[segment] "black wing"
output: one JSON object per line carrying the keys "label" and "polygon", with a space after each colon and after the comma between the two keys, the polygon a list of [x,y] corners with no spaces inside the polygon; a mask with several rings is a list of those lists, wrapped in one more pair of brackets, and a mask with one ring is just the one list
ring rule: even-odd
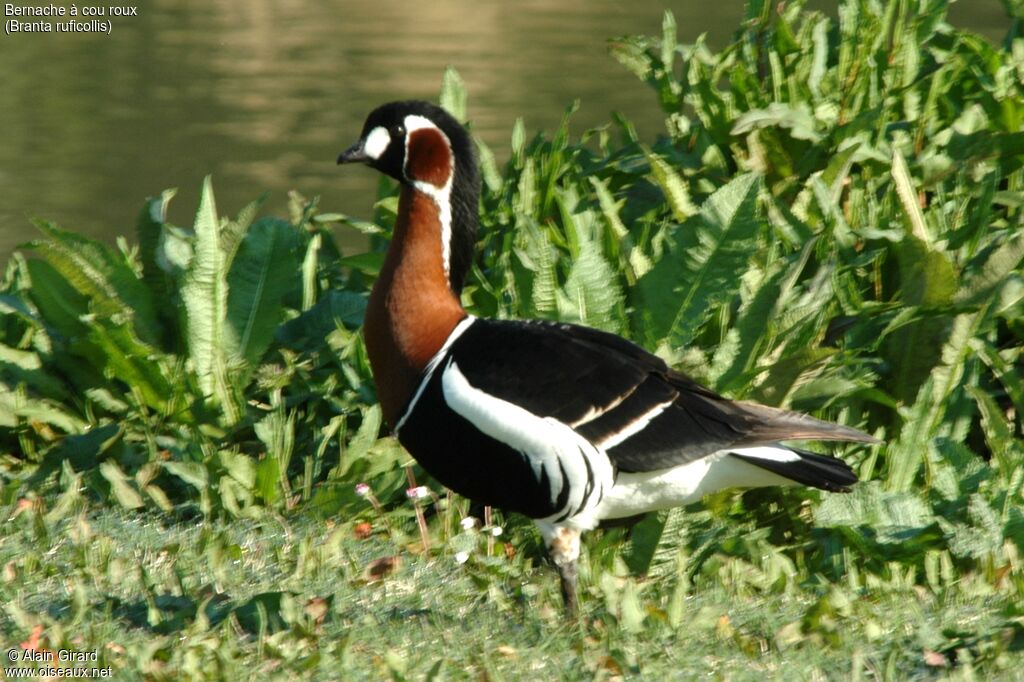
{"label": "black wing", "polygon": [[517,405],[539,416],[556,418],[604,449],[619,470],[636,472],[670,468],[727,448],[764,444],[786,439],[848,440],[869,442],[876,440],[861,431],[778,409],[725,399],[682,374],[669,369],[662,360],[618,336],[590,328],[560,323],[487,320],[477,319],[453,345],[449,353],[472,386]]}

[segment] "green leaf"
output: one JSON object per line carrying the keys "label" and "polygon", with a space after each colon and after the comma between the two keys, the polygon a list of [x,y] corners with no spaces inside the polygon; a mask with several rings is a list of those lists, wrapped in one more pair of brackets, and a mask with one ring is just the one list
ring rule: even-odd
{"label": "green leaf", "polygon": [[64,385],[56,378],[47,372],[38,353],[9,347],[0,342],[0,379],[14,384],[25,383],[35,391],[48,397],[65,401],[68,397],[68,392]]}
{"label": "green leaf", "polygon": [[1024,257],[1024,233],[1017,232],[1005,236],[996,247],[983,251],[975,261],[969,264],[964,281],[955,294],[956,302],[963,305],[977,305],[990,301],[1011,275],[1018,272]]}
{"label": "green leaf", "polygon": [[815,23],[812,31],[813,49],[813,58],[807,82],[809,88],[815,99],[819,99],[821,95],[821,85],[826,72],[828,53],[828,32],[829,20],[824,18]]}
{"label": "green leaf", "polygon": [[27,422],[37,422],[53,426],[68,434],[79,434],[87,430],[89,424],[63,403],[55,400],[28,398],[23,392],[9,389],[4,383],[0,383],[0,427],[13,429]]}
{"label": "green leaf", "polygon": [[36,220],[37,226],[49,239],[34,242],[33,246],[47,262],[65,278],[78,293],[88,298],[90,312],[103,317],[123,319],[132,323],[132,332],[146,343],[157,343],[162,335],[162,328],[157,319],[151,293],[127,262],[117,253],[97,242],[75,233],[62,230],[52,223]]}
{"label": "green leaf", "polygon": [[597,218],[592,210],[580,210],[576,204],[577,198],[574,193],[567,192],[557,199],[564,228],[571,243],[576,244],[576,252],[564,286],[560,291],[557,299],[560,319],[579,322],[612,332],[620,332],[618,309],[622,300],[622,294],[617,284],[616,274],[604,256],[597,232]]}
{"label": "green leaf", "polygon": [[189,355],[201,388],[206,395],[218,398],[228,424],[235,423],[241,416],[228,387],[225,334],[224,330],[228,301],[226,259],[220,243],[219,222],[214,201],[211,179],[208,175],[204,180],[200,203],[195,222],[195,249],[181,291],[186,317]]}
{"label": "green leaf", "polygon": [[858,485],[850,494],[826,496],[814,512],[815,524],[822,527],[868,528],[876,541],[884,545],[901,545],[936,524],[935,512],[918,496],[910,493],[884,491],[876,481]]}
{"label": "green leaf", "polygon": [[294,451],[295,433],[295,413],[287,410],[280,406],[254,425],[254,430],[257,436],[266,447],[266,453],[256,467],[254,490],[267,504],[273,505],[278,503],[289,491],[287,472]]}
{"label": "green leaf", "polygon": [[383,421],[380,405],[373,405],[366,408],[362,414],[362,421],[356,433],[350,441],[342,456],[340,465],[332,474],[332,478],[344,478],[355,463],[366,455],[371,445],[378,439]]}
{"label": "green leaf", "polygon": [[940,363],[933,368],[918,392],[914,404],[905,414],[905,418],[898,441],[890,447],[888,454],[889,470],[886,482],[888,488],[897,491],[911,490],[934,437],[956,435],[951,432],[953,425],[943,420],[951,406],[953,393],[961,389],[971,342],[977,330],[977,326],[984,318],[983,312],[958,315],[954,320],[949,338],[942,347]]}
{"label": "green leaf", "polygon": [[623,558],[630,571],[635,575],[645,575],[649,569],[659,544],[661,542],[668,515],[672,511],[664,511],[653,514],[649,514],[629,530],[629,541],[623,552]]}
{"label": "green leaf", "polygon": [[701,208],[699,220],[692,220],[676,229],[674,234],[677,241],[644,277],[640,279],[634,292],[636,314],[646,346],[655,347],[665,340],[673,349],[687,345],[713,308],[735,296],[736,284],[746,270],[748,261],[756,247],[755,238],[762,226],[756,214],[759,183],[757,175],[747,174],[738,177],[709,197]]}
{"label": "green leaf", "polygon": [[440,105],[459,121],[465,123],[467,114],[467,94],[464,82],[454,66],[447,65],[443,77],[440,98]]}
{"label": "green leaf", "polygon": [[131,509],[139,508],[145,505],[143,498],[136,488],[133,482],[113,460],[106,460],[99,465],[100,474],[109,482],[115,498],[121,506]]}
{"label": "green leaf", "polygon": [[904,209],[911,228],[911,233],[927,247],[931,249],[932,241],[931,234],[927,228],[924,215],[919,204],[915,187],[903,155],[894,147],[892,163],[892,175],[898,195]]}
{"label": "green leaf", "polygon": [[385,253],[374,251],[345,257],[340,259],[340,264],[346,267],[350,267],[358,271],[371,276],[376,277],[379,273],[384,263]]}
{"label": "green leaf", "polygon": [[230,479],[238,483],[245,491],[251,491],[255,483],[256,477],[256,467],[253,459],[245,455],[221,449],[216,456],[217,462]]}
{"label": "green leaf", "polygon": [[731,135],[742,135],[755,130],[770,128],[781,128],[787,130],[793,138],[813,142],[822,141],[822,135],[817,129],[817,124],[808,106],[802,103],[794,105],[783,103],[772,103],[763,109],[754,109],[747,112],[737,118],[731,129]]}
{"label": "green leaf", "polygon": [[692,202],[689,188],[687,182],[667,163],[659,156],[645,148],[644,152],[650,166],[654,179],[662,189],[675,218],[678,222],[682,222],[699,212]]}
{"label": "green leaf", "polygon": [[66,338],[71,339],[84,335],[87,329],[81,318],[89,312],[88,297],[82,294],[71,285],[65,277],[46,261],[33,259],[27,261],[26,266],[31,279],[31,287],[27,293],[39,312],[44,323]]}
{"label": "green leaf", "polygon": [[558,281],[556,267],[558,254],[547,230],[524,215],[516,224],[513,252],[514,281],[521,308],[520,315],[531,317],[551,318],[557,313]]}
{"label": "green leaf", "polygon": [[209,484],[209,476],[207,467],[198,462],[168,461],[162,463],[163,468],[170,473],[200,491],[205,491]]}
{"label": "green leaf", "polygon": [[276,332],[276,338],[282,343],[293,348],[313,349],[321,347],[325,343],[327,336],[340,327],[355,330],[362,325],[367,305],[367,298],[365,294],[346,291],[331,290],[321,297],[314,306],[297,317],[281,325]]}
{"label": "green leaf", "polygon": [[228,289],[224,345],[228,361],[243,366],[243,376],[249,376],[269,346],[275,331],[284,318],[283,298],[287,295],[295,292],[299,283],[295,275],[299,266],[297,254],[297,234],[290,224],[279,219],[265,218],[256,222],[241,241],[227,277]]}
{"label": "green leaf", "polygon": [[102,368],[105,373],[120,380],[146,405],[164,415],[168,410],[168,397],[172,395],[172,370],[156,350],[138,340],[126,324],[115,325],[105,320],[97,320],[90,324],[87,337],[102,353]]}
{"label": "green leaf", "polygon": [[[946,315],[921,317],[891,333],[882,348],[893,368],[893,377],[888,388],[895,398],[906,403],[913,401],[920,387],[939,360],[942,346],[949,333],[950,318]],[[913,235],[907,235],[895,248],[899,266],[902,302],[907,306],[918,306],[937,310],[941,310],[952,303],[957,287],[957,274],[948,256],[939,250],[933,249]]]}

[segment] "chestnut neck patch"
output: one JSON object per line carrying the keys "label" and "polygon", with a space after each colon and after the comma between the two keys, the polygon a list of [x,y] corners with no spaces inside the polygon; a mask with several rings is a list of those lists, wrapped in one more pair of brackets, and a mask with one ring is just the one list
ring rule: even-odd
{"label": "chestnut neck patch", "polygon": [[422,128],[408,132],[405,166],[405,175],[410,181],[428,183],[439,189],[444,188],[452,174],[452,154],[448,141],[442,132],[435,128]]}

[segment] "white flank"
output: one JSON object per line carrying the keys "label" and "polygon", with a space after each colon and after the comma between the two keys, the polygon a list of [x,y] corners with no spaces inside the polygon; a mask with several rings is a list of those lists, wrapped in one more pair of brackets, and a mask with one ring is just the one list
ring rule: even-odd
{"label": "white flank", "polygon": [[432,356],[425,369],[423,378],[408,405],[394,427],[394,432],[396,436],[411,413],[430,380],[438,365],[448,352],[451,346],[469,327],[477,319],[469,314],[465,319],[459,322],[449,335],[442,347]]}
{"label": "white flank", "polygon": [[[551,521],[565,516],[589,518],[615,480],[612,465],[606,454],[565,424],[551,417],[540,417],[517,405],[489,394],[472,386],[453,361],[443,370],[442,385],[445,399],[449,407],[485,434],[522,453],[539,482],[545,473],[550,483],[552,497],[556,499],[564,487],[568,487],[568,497],[564,506],[545,520]],[[587,463],[593,475],[593,489],[587,494]],[[566,472],[563,480],[562,467]]]}
{"label": "white flank", "polygon": [[608,438],[598,443],[605,449],[610,449],[614,447],[644,429],[649,423],[653,419],[659,415],[675,401],[667,401],[667,402],[659,404],[632,422],[628,424],[621,430],[613,434]]}
{"label": "white flank", "polygon": [[[455,173],[455,159],[448,136],[429,119],[418,115],[407,115],[404,120],[404,124],[407,131],[405,159],[408,159],[408,141],[414,131],[429,128],[436,130],[442,137],[446,143],[451,161],[451,170],[444,186],[440,188],[430,183],[414,180],[410,180],[414,188],[430,197],[438,207],[441,226],[441,233],[443,264],[446,275],[450,275],[450,259],[452,228],[452,219],[450,198],[453,178]],[[403,173],[408,177],[403,164]]]}
{"label": "white flank", "polygon": [[[786,485],[793,485],[794,481],[768,471],[753,464],[729,455],[729,451],[720,451],[695,461],[669,469],[635,473],[620,472],[613,488],[608,492],[594,514],[600,519],[623,518],[655,510],[666,509],[697,502],[706,495],[728,488],[743,488]],[[732,451],[743,453],[750,450],[775,449],[774,448],[745,448]]]}
{"label": "white flank", "polygon": [[363,151],[366,155],[375,160],[379,159],[387,148],[391,141],[388,131],[383,126],[377,126],[367,135],[363,147]]}

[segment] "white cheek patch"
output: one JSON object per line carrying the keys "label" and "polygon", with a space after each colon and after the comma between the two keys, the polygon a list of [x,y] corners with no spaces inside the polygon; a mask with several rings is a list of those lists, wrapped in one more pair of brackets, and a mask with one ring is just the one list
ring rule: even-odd
{"label": "white cheek patch", "polygon": [[363,148],[363,150],[366,155],[375,160],[379,159],[389,145],[391,141],[390,135],[384,127],[378,126],[371,130],[367,136]]}

